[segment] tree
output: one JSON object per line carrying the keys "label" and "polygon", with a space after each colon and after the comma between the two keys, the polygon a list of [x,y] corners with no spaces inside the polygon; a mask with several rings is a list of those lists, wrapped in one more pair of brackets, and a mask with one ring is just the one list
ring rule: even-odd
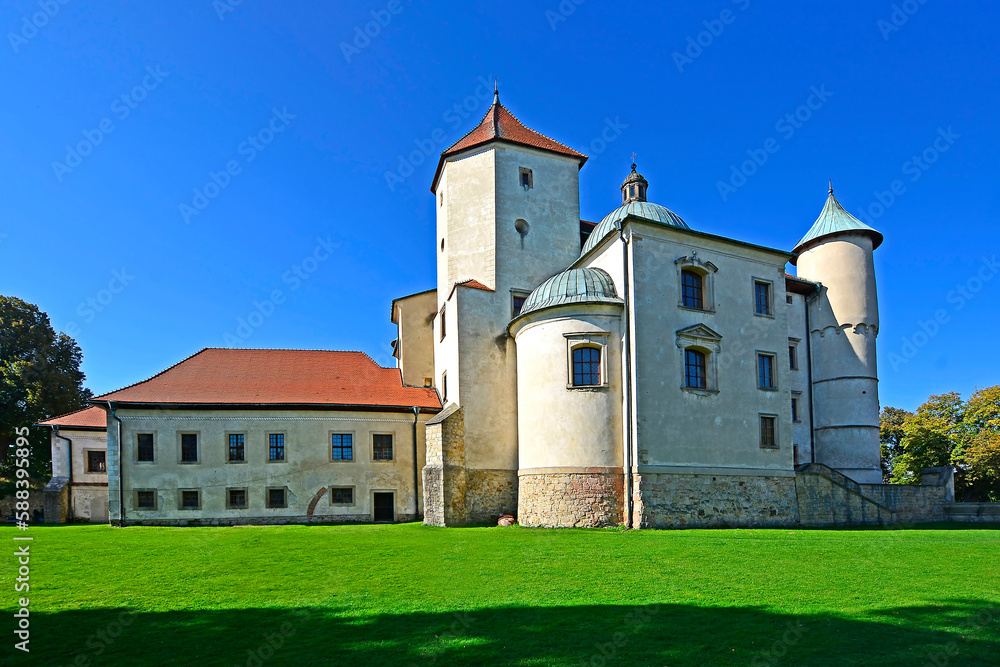
{"label": "tree", "polygon": [[880,414],[880,426],[881,460],[883,483],[887,484],[891,482],[894,463],[903,453],[902,441],[904,436],[904,425],[906,420],[913,417],[913,413],[895,407],[884,407]]}
{"label": "tree", "polygon": [[47,315],[36,306],[15,297],[0,296],[0,477],[10,481],[14,460],[11,454],[16,440],[14,429],[25,426],[30,427],[31,456],[29,460],[29,470],[35,480],[47,479],[51,472],[51,448],[47,429],[33,426],[36,422],[85,407],[92,393],[82,385],[86,377],[80,369],[83,354],[76,342],[68,335],[55,332]]}
{"label": "tree", "polygon": [[962,422],[963,438],[963,445],[956,453],[954,458],[963,471],[968,495],[982,501],[1000,501],[1000,386],[994,386],[976,391],[966,403]]}

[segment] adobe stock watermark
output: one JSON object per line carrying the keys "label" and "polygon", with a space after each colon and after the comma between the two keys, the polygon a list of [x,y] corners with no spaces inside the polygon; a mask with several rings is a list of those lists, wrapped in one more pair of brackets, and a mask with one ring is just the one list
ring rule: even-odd
{"label": "adobe stock watermark", "polygon": [[379,36],[382,32],[392,21],[394,17],[402,13],[405,8],[401,0],[389,0],[384,9],[372,10],[370,14],[373,20],[365,22],[363,26],[359,25],[354,26],[354,36],[352,42],[341,41],[339,47],[347,63],[350,64],[353,57],[359,54],[371,44],[372,40]]}
{"label": "adobe stock watermark", "polygon": [[908,336],[903,337],[898,352],[889,353],[889,362],[894,372],[915,357],[940,331],[942,327],[950,323],[953,312],[960,312],[1000,271],[1000,265],[995,255],[990,258],[982,257],[978,270],[963,283],[957,285],[946,296],[946,301],[954,307],[950,310],[942,308],[935,311],[931,319],[917,321],[918,330]]}
{"label": "adobe stock watermark", "polygon": [[545,11],[545,17],[554,32],[560,23],[564,22],[575,12],[577,7],[583,4],[587,0],[562,0],[558,5],[555,10],[550,9]]}
{"label": "adobe stock watermark", "polygon": [[[397,186],[403,183],[414,173],[415,169],[437,153],[439,148],[448,140],[448,133],[442,126],[431,131],[427,137],[414,140],[415,149],[399,155],[396,170],[383,172],[386,184],[391,192],[395,192]],[[492,100],[493,85],[486,77],[478,76],[477,81],[478,85],[470,95],[446,109],[442,115],[442,120],[454,131],[461,127],[466,120],[482,109],[483,102]]]}
{"label": "adobe stock watermark", "polygon": [[40,30],[48,25],[51,20],[58,14],[62,6],[66,5],[71,0],[39,0],[37,4],[39,10],[23,16],[18,31],[8,31],[8,40],[15,54],[19,53],[21,47],[25,45],[38,34]]}
{"label": "adobe stock watermark", "polygon": [[[672,57],[679,73],[683,73],[684,67],[691,64],[703,54],[705,50],[715,43],[716,39],[721,36],[727,26],[735,22],[737,15],[732,9],[726,8],[720,12],[719,16],[702,22],[705,29],[692,36],[687,36],[687,45],[683,53],[679,51],[674,51]],[[740,11],[745,11],[750,5],[750,0],[732,0],[733,4],[737,5]]]}
{"label": "adobe stock watermark", "polygon": [[[943,650],[929,655],[927,660],[921,667],[947,667],[950,663],[951,659],[957,657],[960,651],[960,645],[953,640],[948,642],[943,646]],[[1000,612],[996,607],[988,607],[978,611],[974,618],[966,618],[958,628],[958,632],[964,637],[975,627],[989,625],[994,621],[996,612]]]}
{"label": "adobe stock watermark", "polygon": [[[939,127],[937,131],[938,135],[926,148],[903,163],[901,170],[904,176],[909,176],[910,182],[916,182],[961,136],[953,131],[949,125],[947,129]],[[898,197],[906,193],[907,188],[903,180],[897,179],[891,182],[887,190],[873,192],[875,200],[868,205],[861,208],[857,213],[857,217],[868,224],[873,225],[875,220],[879,218],[894,204]]]}
{"label": "adobe stock watermark", "polygon": [[[262,667],[269,660],[284,646],[287,640],[297,632],[297,628],[289,621],[284,621],[272,631],[263,633],[261,637],[261,642],[257,647],[246,650],[246,659],[241,663],[237,663],[232,667]],[[306,609],[295,609],[292,613],[300,618],[296,619],[303,622],[311,618],[311,613]]]}
{"label": "adobe stock watermark", "polygon": [[804,624],[788,621],[785,625],[786,630],[782,635],[781,639],[777,640],[767,649],[757,653],[751,662],[752,667],[766,667],[779,664],[787,654],[790,647],[795,646],[809,630]]}
{"label": "adobe stock watermark", "polygon": [[[134,275],[129,274],[126,268],[122,266],[121,270],[112,270],[110,279],[104,288],[100,289],[93,295],[80,302],[76,308],[77,315],[83,319],[84,323],[88,324],[94,321],[99,313],[103,312],[114,300],[117,295],[123,292],[128,285],[135,279]],[[76,321],[71,321],[66,324],[65,330],[67,334],[75,338],[79,335],[81,329]]]}
{"label": "adobe stock watermark", "polygon": [[[237,317],[234,333],[225,332],[223,336],[224,344],[228,347],[237,347],[241,345],[274,314],[278,306],[286,302],[286,292],[280,288],[274,288],[269,292],[268,297],[262,300],[254,300],[252,304],[253,308],[246,316]],[[281,279],[283,284],[288,285],[288,292],[294,292],[317,271],[320,265],[328,260],[339,244],[332,241],[329,236],[325,238],[317,237],[317,243],[311,253],[283,273]]]}
{"label": "adobe stock watermark", "polygon": [[898,31],[909,21],[910,17],[917,13],[922,5],[926,4],[927,0],[905,0],[902,2],[891,6],[892,11],[889,15],[888,19],[879,19],[876,24],[886,42],[890,37],[893,33]]}
{"label": "adobe stock watermark", "polygon": [[[94,129],[82,129],[83,139],[72,145],[65,145],[66,152],[63,162],[53,161],[51,166],[57,179],[60,184],[66,175],[72,172],[82,164],[84,159],[92,153],[117,127],[111,117],[104,117]],[[141,81],[128,91],[115,98],[110,107],[110,112],[120,121],[124,121],[152,91],[156,89],[169,74],[158,65],[146,67],[146,74]]]}
{"label": "adobe stock watermark", "polygon": [[[435,636],[439,641],[444,642],[454,638],[458,638],[466,635],[477,619],[470,616],[468,612],[453,612],[452,615],[456,620],[452,622],[447,631]],[[429,653],[426,657],[429,663],[433,664],[439,656],[434,653]],[[418,663],[411,663],[406,667],[419,667]]]}
{"label": "adobe stock watermark", "polygon": [[220,22],[225,20],[227,14],[232,13],[236,8],[242,4],[243,0],[213,0],[212,5],[213,9],[215,10]]}
{"label": "adobe stock watermark", "polygon": [[[748,181],[768,160],[770,156],[780,151],[781,143],[772,136],[763,142],[762,147],[747,149],[748,159],[737,165],[732,163],[728,181],[717,181],[716,186],[721,197],[724,202]],[[809,95],[804,103],[777,120],[774,126],[775,131],[786,141],[790,140],[834,94],[826,88],[825,83],[818,87],[811,85]]]}
{"label": "adobe stock watermark", "polygon": [[[243,166],[238,159],[229,159],[220,171],[209,171],[207,181],[200,187],[193,188],[191,203],[181,202],[178,207],[180,215],[185,224],[189,224],[194,216],[200,215],[221,192],[231,184],[233,178],[242,173]],[[272,117],[263,127],[249,136],[235,149],[245,165],[254,161],[278,135],[282,134],[296,116],[287,112],[287,107],[283,107],[280,111],[276,108],[272,108]]]}

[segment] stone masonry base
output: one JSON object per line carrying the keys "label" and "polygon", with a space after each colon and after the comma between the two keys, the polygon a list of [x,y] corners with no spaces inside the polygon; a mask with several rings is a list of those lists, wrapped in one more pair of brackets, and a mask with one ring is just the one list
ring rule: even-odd
{"label": "stone masonry base", "polygon": [[622,524],[623,477],[621,473],[590,472],[586,473],[561,473],[521,474],[518,478],[518,523],[523,526],[534,527],[594,527],[617,526]]}

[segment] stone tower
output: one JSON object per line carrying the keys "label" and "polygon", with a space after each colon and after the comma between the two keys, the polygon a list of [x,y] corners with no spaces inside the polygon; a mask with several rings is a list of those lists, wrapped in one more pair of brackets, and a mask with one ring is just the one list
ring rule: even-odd
{"label": "stone tower", "polygon": [[478,126],[442,153],[432,185],[437,213],[437,312],[434,325],[435,382],[446,408],[429,423],[427,434],[427,463],[423,472],[426,524],[455,525],[493,521],[502,513],[516,513],[518,456],[515,346],[505,329],[532,289],[573,262],[580,251],[579,172],[587,157],[523,125],[500,102],[496,90],[493,103]]}
{"label": "stone tower", "polygon": [[820,294],[807,306],[813,409],[814,460],[838,470],[859,483],[881,483],[878,384],[876,349],[879,319],[873,252],[882,242],[883,235],[850,215],[835,199],[831,185],[828,199],[819,217],[806,235],[795,247],[798,276],[821,284]]}

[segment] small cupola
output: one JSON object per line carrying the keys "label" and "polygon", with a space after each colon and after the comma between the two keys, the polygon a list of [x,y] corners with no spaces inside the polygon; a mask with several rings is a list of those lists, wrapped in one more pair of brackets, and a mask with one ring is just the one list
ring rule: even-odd
{"label": "small cupola", "polygon": [[626,178],[621,186],[622,198],[623,205],[634,202],[647,202],[646,196],[648,183],[644,177],[636,171],[636,164],[633,162],[631,172]]}

